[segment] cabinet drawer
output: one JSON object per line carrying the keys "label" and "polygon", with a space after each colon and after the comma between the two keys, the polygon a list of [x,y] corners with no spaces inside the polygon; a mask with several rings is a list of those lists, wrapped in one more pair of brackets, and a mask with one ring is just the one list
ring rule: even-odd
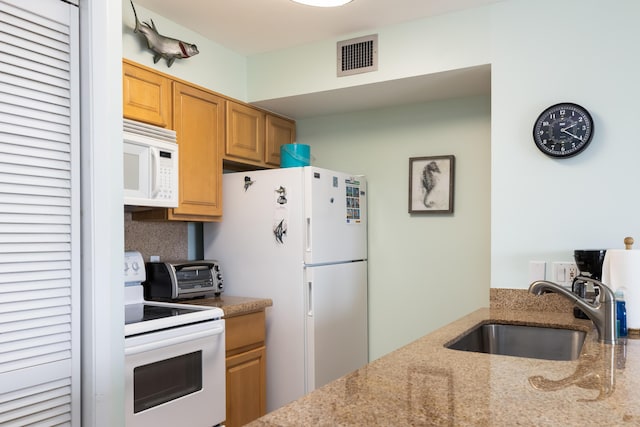
{"label": "cabinet drawer", "polygon": [[248,350],[250,348],[264,345],[265,339],[265,311],[263,311],[227,318],[225,323],[226,331],[226,350],[228,355]]}

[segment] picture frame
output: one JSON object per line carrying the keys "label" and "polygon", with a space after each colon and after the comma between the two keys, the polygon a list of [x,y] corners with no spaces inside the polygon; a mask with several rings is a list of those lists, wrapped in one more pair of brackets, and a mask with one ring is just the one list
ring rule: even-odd
{"label": "picture frame", "polygon": [[454,155],[437,156],[415,157],[409,158],[409,181],[408,212],[411,214],[416,213],[439,214],[454,213],[454,193],[455,159]]}

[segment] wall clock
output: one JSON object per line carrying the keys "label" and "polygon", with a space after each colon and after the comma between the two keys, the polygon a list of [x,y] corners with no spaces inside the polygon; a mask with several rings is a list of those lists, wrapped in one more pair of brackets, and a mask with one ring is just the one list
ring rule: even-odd
{"label": "wall clock", "polygon": [[566,158],[574,156],[583,151],[589,144],[593,136],[593,121],[589,112],[582,106],[572,103],[559,103],[549,107],[541,113],[534,123],[533,132],[533,138],[536,145],[544,154],[556,158]]}

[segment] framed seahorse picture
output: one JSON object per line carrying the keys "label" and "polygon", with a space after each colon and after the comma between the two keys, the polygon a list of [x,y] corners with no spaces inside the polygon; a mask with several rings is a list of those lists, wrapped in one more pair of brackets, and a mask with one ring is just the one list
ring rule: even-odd
{"label": "framed seahorse picture", "polygon": [[454,203],[454,186],[455,156],[451,155],[444,155],[442,156],[415,157],[409,158],[409,188],[408,213],[453,213]]}

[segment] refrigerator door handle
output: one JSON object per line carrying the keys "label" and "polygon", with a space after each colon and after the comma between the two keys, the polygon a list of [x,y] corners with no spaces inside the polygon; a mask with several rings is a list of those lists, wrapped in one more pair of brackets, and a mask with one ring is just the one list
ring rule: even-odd
{"label": "refrigerator door handle", "polygon": [[307,316],[309,317],[313,317],[313,307],[312,286],[312,282],[310,281],[306,284],[308,285],[307,294]]}
{"label": "refrigerator door handle", "polygon": [[305,227],[306,227],[305,234],[305,240],[306,246],[305,251],[310,253],[311,249],[311,240],[312,236],[311,227],[311,218],[307,217]]}

